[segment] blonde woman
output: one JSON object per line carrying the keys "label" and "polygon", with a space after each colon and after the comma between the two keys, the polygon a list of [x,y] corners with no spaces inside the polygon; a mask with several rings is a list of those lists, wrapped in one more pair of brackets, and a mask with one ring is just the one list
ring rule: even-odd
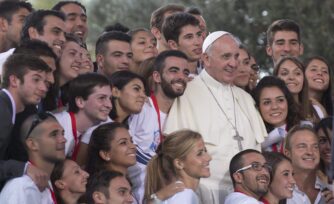
{"label": "blonde woman", "polygon": [[[148,203],[177,204],[181,203],[186,204],[194,204],[199,203],[199,199],[195,193],[196,190],[199,184],[200,178],[206,178],[210,176],[210,170],[209,165],[211,158],[207,151],[202,138],[199,133],[188,130],[181,130],[168,135],[165,140],[161,144],[156,155],[149,161],[147,168],[147,175],[145,185],[144,203]],[[171,184],[181,182],[185,185],[185,189],[162,201],[158,200],[154,193]]]}

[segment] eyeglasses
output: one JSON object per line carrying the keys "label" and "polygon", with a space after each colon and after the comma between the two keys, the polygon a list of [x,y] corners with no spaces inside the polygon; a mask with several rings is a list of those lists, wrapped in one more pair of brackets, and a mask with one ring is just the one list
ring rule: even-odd
{"label": "eyeglasses", "polygon": [[249,165],[241,168],[234,172],[236,173],[250,169],[250,168],[256,171],[260,171],[264,168],[268,171],[272,170],[271,169],[271,168],[267,163],[263,164],[256,162],[254,162]]}
{"label": "eyeglasses", "polygon": [[50,117],[54,118],[54,116],[49,112],[43,112],[36,114],[35,117],[32,122],[28,132],[25,138],[26,139],[28,138],[31,133],[38,125],[39,124],[43,121]]}

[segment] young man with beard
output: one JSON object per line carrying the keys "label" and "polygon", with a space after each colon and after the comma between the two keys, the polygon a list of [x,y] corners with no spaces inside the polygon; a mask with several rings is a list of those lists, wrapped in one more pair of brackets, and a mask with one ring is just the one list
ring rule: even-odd
{"label": "young man with beard", "polygon": [[79,149],[81,136],[87,129],[100,123],[107,120],[112,107],[111,100],[111,88],[109,80],[105,77],[96,73],[86,73],[79,76],[71,81],[69,87],[69,106],[68,111],[63,111],[54,115],[65,130],[65,136],[67,140],[65,151],[67,156],[71,156],[73,160],[76,160]]}
{"label": "young man with beard", "polygon": [[199,26],[199,21],[193,15],[186,13],[176,13],[168,17],[167,17],[162,27],[163,34],[165,38],[170,49],[174,50],[178,50],[183,52],[187,55],[188,59],[188,68],[192,76],[197,75],[201,71],[201,67],[198,67],[199,63],[202,53],[202,48],[203,40],[202,32]]}
{"label": "young man with beard", "polygon": [[288,204],[311,204],[333,203],[334,201],[333,195],[331,190],[332,188],[326,184],[321,181],[317,174],[318,166],[320,161],[319,144],[318,137],[314,131],[312,127],[306,126],[294,126],[288,133],[285,139],[285,148],[284,153],[291,159],[294,172],[294,178],[296,182],[296,185],[293,191],[293,197],[287,200]]}
{"label": "young man with beard", "polygon": [[57,3],[57,4],[53,6],[52,10],[60,11],[64,13],[66,17],[65,24],[65,28],[67,33],[72,33],[77,36],[84,42],[85,42],[87,37],[88,31],[87,19],[86,10],[85,6],[80,3],[81,2],[75,1],[61,1]]}
{"label": "young man with beard", "polygon": [[[40,114],[31,116],[24,122],[21,131],[21,139],[28,152],[29,158],[29,164],[37,167],[45,172],[48,180],[56,162],[60,161],[65,159],[65,154],[64,152],[66,139],[64,137],[64,130],[53,116],[48,113],[40,113]],[[0,195],[0,203],[22,204],[43,203],[47,204],[56,203],[56,201],[52,187],[49,181],[49,187],[41,191],[30,177],[26,175],[13,179],[6,183],[6,184]]]}
{"label": "young man with beard", "polygon": [[226,197],[225,204],[262,204],[259,200],[262,196],[266,194],[268,190],[270,181],[270,173],[269,175],[270,168],[267,163],[263,155],[257,150],[247,149],[236,154],[232,159],[230,163],[229,170],[230,174],[233,184],[234,188],[234,192],[231,193]]}
{"label": "young man with beard", "polygon": [[[136,198],[140,201],[143,199],[144,189],[144,181],[146,173],[146,166],[149,160],[153,157],[158,146],[163,139],[162,130],[164,128],[164,124],[170,108],[175,98],[182,95],[186,87],[187,77],[189,73],[187,57],[184,53],[175,50],[163,51],[158,55],[153,65],[154,71],[152,75],[155,85],[155,87],[148,100],[144,105],[141,112],[132,116],[129,120],[129,125],[130,133],[132,136],[133,141],[137,146],[137,164],[129,169],[129,176],[133,184],[133,190]],[[161,199],[167,199],[166,195],[160,194],[156,195]]]}

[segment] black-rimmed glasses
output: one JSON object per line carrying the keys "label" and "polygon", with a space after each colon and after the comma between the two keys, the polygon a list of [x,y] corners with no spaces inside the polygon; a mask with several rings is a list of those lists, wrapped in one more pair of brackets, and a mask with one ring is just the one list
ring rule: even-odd
{"label": "black-rimmed glasses", "polygon": [[249,165],[241,168],[234,172],[236,173],[250,169],[252,169],[256,171],[260,171],[264,168],[268,171],[272,170],[271,169],[271,168],[267,163],[263,164],[256,162],[254,162]]}
{"label": "black-rimmed glasses", "polygon": [[40,113],[39,113],[35,115],[28,132],[25,138],[26,139],[28,138],[31,133],[38,125],[39,124],[43,121],[50,117],[54,118],[54,116],[49,112],[42,112]]}

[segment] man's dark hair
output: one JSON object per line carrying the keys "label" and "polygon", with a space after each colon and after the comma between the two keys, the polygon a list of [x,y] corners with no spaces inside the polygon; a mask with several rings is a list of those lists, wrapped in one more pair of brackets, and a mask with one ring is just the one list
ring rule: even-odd
{"label": "man's dark hair", "polygon": [[131,40],[131,38],[128,34],[118,31],[110,31],[112,32],[107,32],[101,35],[98,39],[96,43],[96,55],[100,54],[104,55],[107,50],[107,46],[108,42],[114,40],[126,42],[130,44]]}
{"label": "man's dark hair", "polygon": [[87,203],[90,204],[94,204],[93,195],[93,193],[97,191],[103,193],[108,200],[109,196],[109,189],[110,183],[114,178],[121,177],[125,177],[122,173],[114,171],[102,170],[104,171],[101,171],[92,175],[93,176],[89,178],[89,181],[87,185],[87,193],[86,191],[87,199]]}
{"label": "man's dark hair", "polygon": [[0,17],[5,19],[10,23],[11,23],[12,17],[16,12],[22,8],[24,8],[31,12],[33,11],[32,5],[28,2],[20,1],[11,1],[8,0],[0,2]]}
{"label": "man's dark hair", "polygon": [[185,10],[185,12],[193,15],[202,15],[202,11],[197,7],[192,7],[194,6],[190,7],[187,7]]}
{"label": "man's dark hair", "polygon": [[163,71],[163,70],[165,66],[165,62],[168,57],[175,57],[182,58],[188,61],[188,58],[185,53],[182,52],[177,50],[167,50],[160,53],[159,54],[156,58],[153,65],[154,69],[154,71],[158,71],[161,75]]}
{"label": "man's dark hair", "polygon": [[119,31],[120,32],[127,33],[130,29],[124,25],[118,22],[114,23],[116,24],[110,25],[109,25],[105,27],[103,32]]}
{"label": "man's dark hair", "polygon": [[150,28],[156,27],[157,29],[161,31],[163,22],[164,22],[165,18],[164,14],[170,12],[183,12],[185,8],[184,6],[176,4],[170,4],[163,6],[154,11],[151,15],[150,24]]}
{"label": "man's dark hair", "polygon": [[82,74],[77,77],[70,82],[69,89],[69,112],[73,112],[76,113],[80,110],[79,109],[76,104],[76,98],[80,97],[85,100],[93,93],[93,89],[98,86],[99,87],[106,86],[110,86],[110,83],[108,79],[104,76],[96,73],[85,73],[87,74]]}
{"label": "man's dark hair", "polygon": [[66,5],[69,4],[75,4],[81,7],[86,14],[86,9],[84,5],[77,1],[61,1],[59,2],[52,7],[52,10],[59,11],[61,11],[61,8]]}
{"label": "man's dark hair", "polygon": [[2,88],[8,88],[10,84],[9,80],[10,76],[14,75],[15,76],[22,82],[20,83],[24,83],[24,76],[30,69],[30,71],[51,72],[51,68],[42,60],[37,57],[31,55],[21,54],[12,54],[6,61],[4,64],[2,74],[3,79],[2,84]]}
{"label": "man's dark hair", "polygon": [[166,40],[166,41],[171,40],[172,40],[178,43],[179,36],[182,28],[188,25],[197,26],[199,26],[199,21],[192,15],[188,13],[176,13],[166,18],[163,24],[162,28],[162,32]]}
{"label": "man's dark hair", "polygon": [[233,177],[233,174],[238,170],[243,167],[244,167],[244,161],[243,156],[250,153],[255,153],[263,155],[257,150],[251,149],[247,149],[238,153],[234,156],[233,157],[230,162],[229,169],[230,176],[232,180],[233,186],[235,186],[235,182],[236,183]]}
{"label": "man's dark hair", "polygon": [[66,42],[64,43],[69,42],[73,42],[77,44],[81,47],[86,49],[86,46],[81,39],[72,33],[65,33],[65,38]]}
{"label": "man's dark hair", "polygon": [[291,31],[296,33],[298,37],[298,42],[301,43],[301,33],[299,25],[294,21],[290,19],[281,19],[273,22],[268,28],[266,33],[267,35],[267,46],[271,46],[272,45],[275,33],[279,31]]}
{"label": "man's dark hair", "polygon": [[64,21],[65,21],[65,17],[64,13],[58,11],[50,10],[38,10],[31,13],[31,14],[27,16],[23,25],[21,33],[21,41],[27,40],[30,39],[28,29],[31,27],[35,28],[40,35],[42,35],[44,31],[44,27],[46,23],[45,18],[45,17],[50,16],[54,16],[59,18]]}
{"label": "man's dark hair", "polygon": [[39,57],[44,56],[53,58],[56,62],[57,60],[57,55],[53,52],[52,48],[49,47],[47,43],[39,40],[28,40],[23,42],[14,50],[14,54],[24,54],[31,55]]}

